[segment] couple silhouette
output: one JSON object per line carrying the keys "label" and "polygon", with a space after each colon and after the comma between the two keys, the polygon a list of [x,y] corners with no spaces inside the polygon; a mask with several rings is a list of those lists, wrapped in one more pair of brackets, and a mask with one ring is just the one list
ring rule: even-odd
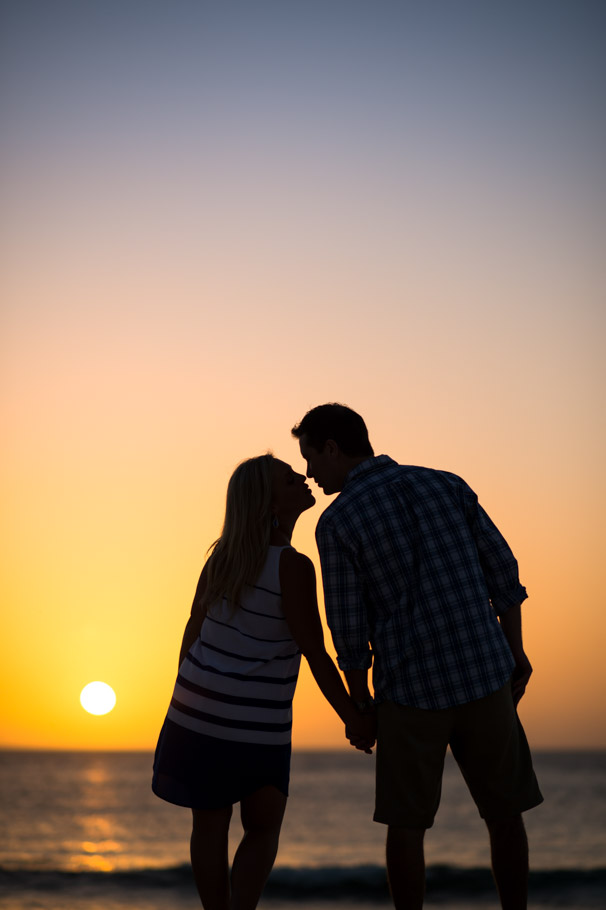
{"label": "couple silhouette", "polygon": [[[156,749],[152,788],[161,799],[192,809],[191,863],[204,910],[248,910],[256,907],[275,860],[288,793],[291,751],[292,704],[302,653],[317,684],[345,726],[345,735],[354,748],[369,754],[377,743],[375,821],[387,825],[387,875],[395,910],[416,910],[423,905],[425,887],[424,838],[439,806],[444,756],[449,746],[488,829],[494,878],[503,910],[523,910],[527,907],[528,845],[521,813],[542,802],[526,737],[515,710],[533,671],[522,644],[521,605],[526,596],[511,549],[463,479],[445,471],[398,464],[386,455],[375,456],[363,418],[344,404],[325,404],[310,410],[292,430],[306,464],[306,477],[269,453],[242,461],[229,480],[222,534],[211,547],[200,577],[181,645],[177,680]],[[326,650],[317,600],[315,571],[311,560],[290,546],[296,520],[316,503],[307,476],[326,494],[339,494],[321,516],[316,529],[327,619],[342,676]],[[233,808],[238,803],[244,833],[229,867],[228,834]],[[367,673],[372,668],[372,696]]]}

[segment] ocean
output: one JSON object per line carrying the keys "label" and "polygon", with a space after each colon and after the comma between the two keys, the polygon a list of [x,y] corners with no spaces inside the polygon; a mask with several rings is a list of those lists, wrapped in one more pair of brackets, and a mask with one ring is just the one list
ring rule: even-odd
{"label": "ocean", "polygon": [[[199,906],[189,866],[190,811],[163,803],[150,792],[152,755],[148,753],[0,751],[0,907],[12,910],[193,910]],[[374,758],[352,751],[293,753],[291,789],[277,861],[260,906],[266,910],[360,910],[380,906],[389,909],[383,859],[385,828],[372,821]],[[560,907],[574,909],[606,907],[606,752],[536,752],[535,765],[546,803],[525,815],[531,850],[531,908]],[[452,758],[448,755],[441,806],[434,827],[426,834],[428,889],[426,905],[452,910],[486,910],[499,907],[489,871],[487,834]],[[239,835],[239,824],[234,814],[234,841]]]}

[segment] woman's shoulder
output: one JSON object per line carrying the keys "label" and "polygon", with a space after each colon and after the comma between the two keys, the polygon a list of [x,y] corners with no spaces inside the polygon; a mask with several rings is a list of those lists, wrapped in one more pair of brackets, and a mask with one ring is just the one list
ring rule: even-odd
{"label": "woman's shoulder", "polygon": [[290,578],[294,575],[302,578],[312,575],[315,577],[315,569],[312,560],[306,555],[297,551],[294,547],[290,546],[283,549],[280,555],[280,573],[281,577],[286,573]]}

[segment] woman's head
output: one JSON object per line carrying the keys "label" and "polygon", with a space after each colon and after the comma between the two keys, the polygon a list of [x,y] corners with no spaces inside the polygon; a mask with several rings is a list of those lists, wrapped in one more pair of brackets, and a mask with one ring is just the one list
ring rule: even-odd
{"label": "woman's head", "polygon": [[295,473],[289,465],[269,453],[243,461],[237,466],[228,483],[224,524],[220,538],[214,543],[207,565],[207,585],[203,601],[205,606],[224,596],[237,605],[243,586],[255,582],[263,566],[269,548],[273,522],[279,524],[287,534],[291,530],[299,515],[314,504],[315,500],[303,476]]}
{"label": "woman's head", "polygon": [[204,608],[224,596],[237,606],[242,589],[246,583],[254,582],[261,569],[267,554],[271,529],[271,508],[273,455],[267,454],[242,461],[232,473],[227,490],[225,515],[221,536],[212,546],[207,565],[207,582],[202,604]]}
{"label": "woman's head", "polygon": [[222,538],[226,533],[244,538],[261,533],[262,536],[268,535],[271,524],[271,505],[273,468],[275,460],[271,452],[263,455],[247,459],[239,464],[234,471],[228,483],[226,499],[226,510]]}
{"label": "woman's head", "polygon": [[290,534],[300,514],[315,505],[315,499],[306,481],[305,475],[297,472],[287,463],[278,459],[274,458],[272,469],[272,488],[271,503],[272,521],[278,523],[283,532]]}

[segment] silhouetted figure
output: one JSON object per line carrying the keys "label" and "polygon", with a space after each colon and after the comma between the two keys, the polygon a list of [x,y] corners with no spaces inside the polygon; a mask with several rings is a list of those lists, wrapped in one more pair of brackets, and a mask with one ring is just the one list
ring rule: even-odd
{"label": "silhouetted figure", "polygon": [[[156,750],[152,789],[160,798],[192,809],[191,863],[202,904],[206,910],[249,910],[256,906],[275,859],[288,792],[291,750],[292,703],[302,652],[322,692],[344,722],[370,750],[373,722],[358,712],[325,648],[316,597],[315,571],[310,560],[293,549],[289,543],[298,516],[316,502],[302,474],[295,474],[290,466],[268,454],[242,462],[233,473],[228,486],[225,518],[221,537],[214,544],[200,578],[181,646],[178,678]],[[233,805],[239,802],[244,833],[229,873],[228,834]]]}
{"label": "silhouetted figure", "polygon": [[[308,473],[327,494],[340,493],[319,519],[316,534],[322,568],[327,617],[338,657],[352,696],[361,710],[374,711],[366,675],[372,664],[377,724],[376,802],[374,819],[387,825],[387,871],[396,910],[417,910],[422,907],[425,887],[423,836],[432,825],[439,804],[445,751],[449,745],[489,831],[493,871],[503,909],[525,910],[527,902],[528,848],[521,812],[542,803],[526,738],[515,709],[533,671],[523,648],[520,605],[527,595],[519,581],[517,563],[508,545],[465,482],[454,474],[420,467],[402,466],[383,454],[375,458],[363,418],[344,405],[328,404],[312,409],[294,429]],[[359,749],[367,744],[348,730],[349,741]]]}

